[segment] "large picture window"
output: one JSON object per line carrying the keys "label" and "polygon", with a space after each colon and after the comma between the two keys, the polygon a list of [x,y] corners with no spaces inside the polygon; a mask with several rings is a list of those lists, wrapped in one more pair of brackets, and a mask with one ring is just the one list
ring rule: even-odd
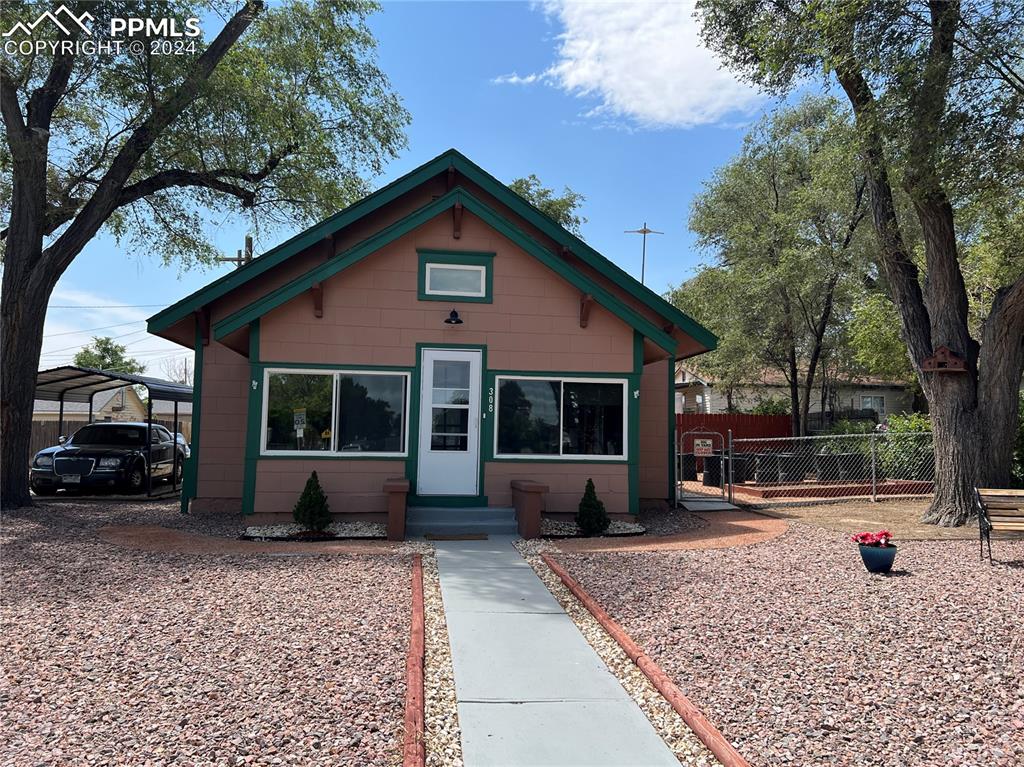
{"label": "large picture window", "polygon": [[497,418],[495,448],[495,457],[538,458],[624,458],[626,427],[626,380],[616,380],[521,378],[500,376],[496,378],[497,398]]}
{"label": "large picture window", "polygon": [[308,454],[328,454],[402,457],[407,454],[407,421],[409,378],[408,373],[386,373],[363,371],[323,371],[267,370],[265,379],[263,453],[271,455]]}

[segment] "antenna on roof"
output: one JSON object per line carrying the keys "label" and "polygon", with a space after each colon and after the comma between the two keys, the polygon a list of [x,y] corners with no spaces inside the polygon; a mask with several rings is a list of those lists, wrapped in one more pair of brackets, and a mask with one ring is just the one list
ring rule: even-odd
{"label": "antenna on roof", "polygon": [[252,236],[247,234],[244,241],[244,252],[240,249],[236,251],[235,257],[219,257],[215,259],[218,262],[234,263],[236,268],[240,267],[251,262],[253,257],[253,243]]}
{"label": "antenna on roof", "polygon": [[646,221],[645,221],[642,228],[635,230],[625,230],[625,233],[641,234],[643,236],[642,257],[641,279],[641,283],[644,284],[645,276],[646,246],[647,234],[664,234],[664,232],[659,231],[648,228]]}

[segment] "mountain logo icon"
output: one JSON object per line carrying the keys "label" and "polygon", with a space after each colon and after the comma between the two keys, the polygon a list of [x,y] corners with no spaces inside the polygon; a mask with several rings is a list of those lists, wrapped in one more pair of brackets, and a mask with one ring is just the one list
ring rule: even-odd
{"label": "mountain logo icon", "polygon": [[44,20],[48,20],[65,34],[70,36],[75,28],[88,35],[92,35],[91,29],[84,23],[94,21],[94,16],[87,12],[83,12],[81,16],[77,16],[64,5],[60,5],[55,11],[45,11],[33,22],[27,24],[20,21],[15,23],[11,29],[3,34],[3,37],[10,37],[19,32],[28,37]]}

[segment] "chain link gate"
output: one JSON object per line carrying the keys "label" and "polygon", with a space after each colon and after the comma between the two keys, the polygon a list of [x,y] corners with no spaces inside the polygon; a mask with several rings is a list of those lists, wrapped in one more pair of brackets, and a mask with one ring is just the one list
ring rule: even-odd
{"label": "chain link gate", "polygon": [[709,491],[717,490],[717,494],[724,499],[727,492],[726,472],[723,470],[727,462],[725,435],[718,432],[697,429],[681,433],[677,432],[676,439],[676,473],[677,483],[676,502],[680,501],[686,495],[707,495]]}

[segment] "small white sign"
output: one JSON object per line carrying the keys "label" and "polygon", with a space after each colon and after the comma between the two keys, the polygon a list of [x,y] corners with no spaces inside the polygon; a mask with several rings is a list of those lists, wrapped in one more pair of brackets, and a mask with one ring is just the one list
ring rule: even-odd
{"label": "small white sign", "polygon": [[300,435],[306,424],[306,408],[293,409],[293,423],[295,431]]}
{"label": "small white sign", "polygon": [[714,455],[713,447],[713,443],[712,439],[698,439],[694,438],[694,454],[698,457],[706,457]]}

